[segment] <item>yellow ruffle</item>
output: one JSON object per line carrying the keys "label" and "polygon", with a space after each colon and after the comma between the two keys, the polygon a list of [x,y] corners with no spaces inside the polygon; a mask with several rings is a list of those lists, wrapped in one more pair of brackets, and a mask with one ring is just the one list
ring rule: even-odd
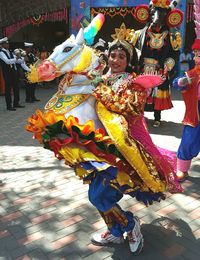
{"label": "yellow ruffle", "polygon": [[113,141],[114,141],[117,148],[122,154],[137,173],[147,187],[154,192],[161,192],[165,191],[165,185],[158,177],[158,172],[151,174],[148,167],[144,161],[135,141],[129,138],[128,134],[125,129],[124,131],[125,121],[124,117],[112,112],[108,111],[102,103],[98,102],[97,105],[97,113],[106,130]]}
{"label": "yellow ruffle", "polygon": [[67,145],[69,146],[66,146],[60,150],[59,149],[59,153],[63,156],[67,163],[74,166],[80,163],[80,162],[91,161],[95,161],[99,162],[103,161],[106,162],[105,159],[95,156],[94,154],[77,146]]}
{"label": "yellow ruffle", "polygon": [[[89,171],[90,170],[86,170],[79,165],[80,162],[93,161],[102,162],[106,163],[102,169],[102,165],[98,170],[98,167],[95,169],[100,171],[105,170],[111,166],[105,159],[100,158],[89,152],[84,150],[79,147],[77,147],[67,146],[63,148],[58,152],[62,155],[65,160],[66,164],[73,166],[75,166],[75,172],[77,176],[81,179],[83,179],[89,175],[93,170]],[[113,184],[114,189],[117,183],[121,186],[128,185],[127,190],[127,192],[132,191],[134,191],[139,188],[144,191],[148,190],[145,185],[141,187],[136,186],[134,182],[133,182],[128,174],[122,171],[118,171],[117,178],[111,181],[114,185]]]}

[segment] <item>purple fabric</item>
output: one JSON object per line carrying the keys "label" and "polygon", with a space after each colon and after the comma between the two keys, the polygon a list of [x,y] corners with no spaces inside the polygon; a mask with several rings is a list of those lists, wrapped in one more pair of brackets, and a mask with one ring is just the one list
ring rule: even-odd
{"label": "purple fabric", "polygon": [[143,146],[146,152],[148,152],[151,156],[157,169],[162,177],[166,180],[168,184],[171,183],[173,187],[172,188],[180,189],[179,185],[176,179],[176,154],[173,152],[166,149],[160,148],[156,146],[153,142],[149,133],[147,129],[146,123],[143,115],[137,116],[129,115],[127,119],[128,120],[129,128],[129,133],[134,140],[135,140]]}

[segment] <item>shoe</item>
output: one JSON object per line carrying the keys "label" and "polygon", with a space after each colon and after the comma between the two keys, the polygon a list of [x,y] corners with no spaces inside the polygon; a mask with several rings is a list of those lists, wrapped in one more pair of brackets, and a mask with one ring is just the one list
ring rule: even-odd
{"label": "shoe", "polygon": [[32,100],[25,100],[26,103],[34,103],[34,101]]}
{"label": "shoe", "polygon": [[107,231],[101,234],[94,234],[91,239],[91,242],[95,245],[99,246],[103,246],[107,244],[112,243],[119,244],[124,242],[124,238],[123,236],[119,237],[117,237],[111,234],[110,231]]}
{"label": "shoe", "polygon": [[33,101],[39,102],[40,100],[36,98],[34,98]]}
{"label": "shoe", "polygon": [[135,223],[135,225],[132,231],[127,232],[127,235],[129,242],[130,251],[136,255],[138,255],[142,250],[144,245],[144,241],[142,233],[141,234],[139,219],[136,217],[134,217]]}
{"label": "shoe", "polygon": [[176,174],[178,182],[182,182],[186,180],[188,176],[188,172],[186,172],[178,171]]}
{"label": "shoe", "polygon": [[12,111],[16,111],[16,109],[12,107],[8,107],[7,110]]}
{"label": "shoe", "polygon": [[153,126],[154,127],[159,127],[161,123],[160,121],[154,121]]}
{"label": "shoe", "polygon": [[24,108],[25,106],[18,104],[19,105],[14,105],[14,108]]}

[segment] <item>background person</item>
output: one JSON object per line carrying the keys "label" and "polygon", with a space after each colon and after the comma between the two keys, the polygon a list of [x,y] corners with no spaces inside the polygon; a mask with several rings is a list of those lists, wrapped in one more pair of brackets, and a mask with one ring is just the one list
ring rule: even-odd
{"label": "background person", "polygon": [[[31,83],[27,81],[26,82],[26,87],[25,89],[26,93],[26,97],[25,101],[28,103],[32,103],[36,101],[40,101],[40,100],[36,98],[35,93],[36,88],[37,84],[35,83]],[[24,45],[25,50],[26,52],[25,61],[27,65],[28,66],[32,65],[38,60],[32,51],[33,43],[29,43],[25,42]]]}
{"label": "background person", "polygon": [[42,62],[43,61],[49,57],[50,53],[47,51],[45,46],[42,46],[39,56],[39,58]]}
{"label": "background person", "polygon": [[181,90],[182,95],[185,105],[186,109],[183,121],[184,126],[182,134],[181,142],[178,149],[177,154],[177,175],[180,181],[183,181],[188,175],[188,171],[190,168],[191,160],[199,154],[200,150],[200,124],[199,120],[200,116],[200,39],[196,39],[192,47],[194,54],[195,67],[192,69],[184,73],[184,76],[179,78],[174,81],[174,86],[181,89],[183,87],[182,92]]}
{"label": "background person", "polygon": [[184,48],[183,52],[180,55],[180,60],[179,58],[180,64],[180,75],[184,75],[185,71],[188,71],[190,68],[190,64],[192,60],[192,56],[191,53],[190,53],[188,48]]}
{"label": "background person", "polygon": [[[0,59],[2,70],[3,75],[5,83],[5,98],[6,102],[7,110],[11,111],[15,111],[17,107],[18,108],[23,108],[24,106],[19,103],[20,98],[19,89],[19,81],[16,64],[22,62],[18,57],[14,56],[12,52],[9,49],[9,42],[7,37],[6,37],[0,40],[1,49],[0,47]],[[14,97],[12,103],[12,90],[13,92]]]}

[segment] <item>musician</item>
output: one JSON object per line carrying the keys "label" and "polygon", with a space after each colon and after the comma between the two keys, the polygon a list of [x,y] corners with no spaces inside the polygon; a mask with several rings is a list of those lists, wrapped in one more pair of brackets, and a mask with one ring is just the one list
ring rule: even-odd
{"label": "musician", "polygon": [[[28,103],[33,103],[35,101],[41,101],[35,97],[35,91],[37,83],[31,83],[27,81],[26,84],[26,97],[25,101]],[[26,52],[25,61],[28,66],[31,65],[33,65],[37,60],[37,59],[32,50],[33,46],[33,43],[24,42],[24,47]]]}
{"label": "musician", "polygon": [[[19,94],[19,89],[17,71],[16,63],[21,64],[22,61],[12,53],[9,49],[9,42],[7,37],[3,37],[5,38],[0,39],[0,61],[2,69],[2,71],[5,83],[5,98],[7,109],[7,110],[11,111],[15,111],[17,107],[18,108],[24,108],[24,106],[20,105],[19,102],[20,99]],[[12,92],[13,90],[14,99],[12,103],[12,100]]]}

